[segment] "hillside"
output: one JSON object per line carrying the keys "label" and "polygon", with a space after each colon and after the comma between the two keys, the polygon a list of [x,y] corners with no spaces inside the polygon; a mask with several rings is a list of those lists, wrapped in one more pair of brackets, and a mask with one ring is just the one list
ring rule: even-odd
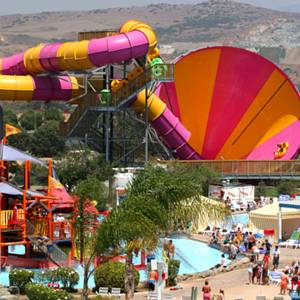
{"label": "hillside", "polygon": [[196,4],[180,4],[176,5],[164,4],[150,5],[142,7],[135,7],[104,9],[79,12],[45,12],[37,14],[0,16],[0,56],[9,55],[23,50],[38,43],[71,40],[77,39],[77,31],[104,30],[117,29],[126,20],[135,18],[149,23],[156,30],[160,45],[168,45],[168,60],[179,54],[195,48],[211,45],[234,45],[257,50],[261,47],[277,47],[281,46],[286,49],[300,47],[300,14],[275,11],[242,3],[225,0],[212,0],[207,2]]}

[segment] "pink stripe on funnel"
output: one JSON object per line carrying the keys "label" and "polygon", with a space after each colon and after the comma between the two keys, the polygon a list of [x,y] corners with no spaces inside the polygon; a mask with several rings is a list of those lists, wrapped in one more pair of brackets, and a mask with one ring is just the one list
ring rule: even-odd
{"label": "pink stripe on funnel", "polygon": [[289,147],[285,155],[280,160],[286,160],[294,158],[298,151],[299,141],[300,123],[299,119],[285,129],[261,145],[256,148],[244,158],[250,160],[270,160],[274,159],[274,153],[277,149],[276,145],[283,142],[289,142]]}
{"label": "pink stripe on funnel", "polygon": [[251,104],[274,70],[275,66],[263,57],[243,49],[224,47],[222,50],[216,79],[215,86],[206,132],[205,141],[202,154],[207,159],[214,159]]}
{"label": "pink stripe on funnel", "polygon": [[158,86],[155,93],[159,98],[165,102],[167,106],[172,112],[176,117],[180,118],[180,114],[178,104],[175,82],[160,82]]}

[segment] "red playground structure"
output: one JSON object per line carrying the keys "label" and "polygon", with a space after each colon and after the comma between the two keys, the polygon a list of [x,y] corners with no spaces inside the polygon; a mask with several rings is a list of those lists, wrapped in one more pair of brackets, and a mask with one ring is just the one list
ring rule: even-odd
{"label": "red playground structure", "polygon": [[[52,159],[46,162],[33,157],[17,149],[1,143],[2,151],[2,159],[0,162],[0,261],[1,267],[10,266],[28,268],[42,268],[70,264],[74,256],[73,231],[73,222],[74,200],[67,192],[63,186],[55,178],[55,173],[52,166]],[[31,168],[32,164],[37,164],[44,168],[48,181],[47,186],[34,190],[31,186]],[[23,176],[24,178],[22,187],[12,183],[10,171],[14,162],[22,162]],[[61,243],[69,245],[71,249],[67,254],[56,245]],[[19,251],[15,251],[17,247]]]}

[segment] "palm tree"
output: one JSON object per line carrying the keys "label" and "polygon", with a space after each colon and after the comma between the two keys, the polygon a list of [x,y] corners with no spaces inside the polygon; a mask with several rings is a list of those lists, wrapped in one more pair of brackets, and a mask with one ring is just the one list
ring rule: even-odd
{"label": "palm tree", "polygon": [[133,299],[135,287],[134,272],[133,273],[134,266],[132,261],[134,250],[143,248],[152,252],[157,246],[159,237],[154,223],[142,213],[138,211],[124,208],[116,208],[102,224],[98,231],[97,240],[97,252],[102,255],[107,255],[123,253],[126,253],[125,274],[125,285],[126,299]]}
{"label": "palm tree", "polygon": [[213,204],[200,195],[206,188],[206,184],[211,180],[216,178],[216,175],[206,169],[201,169],[197,168],[189,169],[185,166],[179,165],[172,165],[171,167],[165,168],[154,166],[149,166],[135,177],[127,192],[128,198],[117,208],[115,208],[107,219],[101,226],[98,231],[96,251],[100,254],[109,253],[122,249],[127,256],[125,278],[125,285],[126,299],[132,299],[134,292],[134,283],[132,257],[134,249],[153,250],[158,246],[159,236],[177,229],[179,219],[182,226],[184,226],[190,221],[196,222],[208,214],[213,218],[222,218],[227,212],[223,204]]}

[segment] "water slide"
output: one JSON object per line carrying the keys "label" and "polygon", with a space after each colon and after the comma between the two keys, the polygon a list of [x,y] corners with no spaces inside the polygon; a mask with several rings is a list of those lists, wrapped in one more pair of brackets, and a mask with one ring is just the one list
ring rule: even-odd
{"label": "water slide", "polygon": [[[175,83],[161,83],[156,93],[148,101],[150,122],[168,148],[172,150],[178,158],[187,160],[210,159],[274,159],[274,153],[278,144],[288,144],[283,155],[279,159],[291,159],[298,153],[300,142],[299,128],[300,110],[299,93],[285,74],[274,64],[258,55],[246,50],[229,47],[213,47],[194,51],[178,58],[175,62]],[[28,49],[23,53],[0,59],[0,99],[13,101],[24,100],[69,100],[83,93],[77,77],[65,75],[63,71],[90,69],[96,67],[151,55],[155,52],[157,43],[155,34],[151,27],[139,21],[128,21],[122,26],[118,35],[87,41],[47,44]],[[145,108],[145,93],[141,92],[130,106],[140,113]]]}

